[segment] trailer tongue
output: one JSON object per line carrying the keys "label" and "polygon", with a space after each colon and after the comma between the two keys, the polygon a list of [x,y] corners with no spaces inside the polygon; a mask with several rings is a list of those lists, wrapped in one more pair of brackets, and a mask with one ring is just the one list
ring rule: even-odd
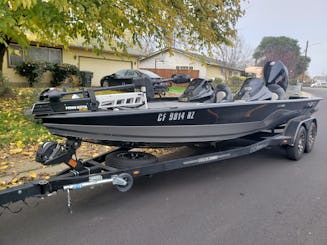
{"label": "trailer tongue", "polygon": [[80,140],[72,138],[68,139],[66,143],[62,144],[51,142],[42,145],[37,152],[36,160],[45,165],[56,164],[63,162],[69,167],[48,180],[36,180],[26,184],[0,191],[0,206],[6,209],[10,210],[8,204],[24,200],[31,197],[44,197],[49,196],[55,193],[59,190],[63,190],[67,192],[67,206],[71,211],[71,203],[70,191],[87,187],[110,183],[114,185],[118,191],[125,192],[131,189],[135,177],[149,175],[162,172],[210,163],[242,156],[250,154],[273,145],[278,145],[285,146],[288,158],[295,160],[300,159],[304,152],[311,152],[317,133],[317,122],[315,118],[302,116],[291,120],[282,128],[258,133],[235,140],[226,141],[214,148],[210,148],[193,151],[191,155],[177,159],[173,156],[167,160],[158,160],[153,156],[143,152],[137,152],[130,148],[119,148],[85,161],[76,158],[76,150],[80,145]]}

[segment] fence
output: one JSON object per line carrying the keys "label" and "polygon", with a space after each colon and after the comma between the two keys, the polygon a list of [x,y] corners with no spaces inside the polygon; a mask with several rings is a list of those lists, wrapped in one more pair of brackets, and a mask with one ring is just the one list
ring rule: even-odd
{"label": "fence", "polygon": [[148,70],[155,73],[164,78],[169,78],[174,74],[186,74],[190,75],[191,78],[198,78],[199,76],[199,70],[185,70],[167,69],[163,69],[145,68],[141,68],[147,70]]}

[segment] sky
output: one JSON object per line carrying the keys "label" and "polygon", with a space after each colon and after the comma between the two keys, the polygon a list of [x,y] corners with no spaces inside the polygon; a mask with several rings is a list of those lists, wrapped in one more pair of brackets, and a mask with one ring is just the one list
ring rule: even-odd
{"label": "sky", "polygon": [[246,12],[244,16],[240,18],[237,27],[239,35],[249,47],[255,49],[259,44],[263,37],[268,36],[286,36],[298,40],[303,56],[307,40],[309,43],[307,55],[312,59],[308,70],[309,76],[323,75],[327,75],[327,0],[313,0],[309,1],[299,0],[248,0],[242,5]]}

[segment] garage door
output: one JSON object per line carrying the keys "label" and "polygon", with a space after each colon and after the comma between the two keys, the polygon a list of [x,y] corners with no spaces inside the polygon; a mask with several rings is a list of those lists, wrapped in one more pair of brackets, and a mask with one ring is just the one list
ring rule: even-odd
{"label": "garage door", "polygon": [[100,82],[101,78],[107,75],[114,73],[119,70],[124,69],[131,69],[132,67],[132,62],[130,61],[124,61],[110,60],[98,58],[80,57],[79,56],[80,70],[83,71],[88,71],[93,72],[92,85],[93,86],[100,86]]}

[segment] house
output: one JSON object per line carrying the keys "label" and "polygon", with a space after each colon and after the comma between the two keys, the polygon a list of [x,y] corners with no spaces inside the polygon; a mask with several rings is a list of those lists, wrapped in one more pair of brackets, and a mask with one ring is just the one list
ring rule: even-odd
{"label": "house", "polygon": [[246,67],[245,70],[245,72],[249,74],[253,74],[255,77],[259,78],[263,78],[263,67],[261,66],[249,66],[251,67]]}
{"label": "house", "polygon": [[193,78],[199,77],[207,79],[221,78],[225,80],[229,77],[234,76],[240,76],[244,70],[239,68],[226,65],[221,61],[198,54],[190,52],[175,48],[169,49],[167,48],[156,52],[140,60],[140,69],[146,69],[152,71],[165,78],[169,77],[173,74],[180,73],[187,73]]}
{"label": "house", "polygon": [[[68,49],[64,49],[63,47],[50,47],[38,45],[33,45],[24,52],[18,44],[10,44],[11,53],[10,51],[5,54],[3,68],[3,75],[13,84],[26,84],[26,79],[15,73],[14,67],[23,61],[32,60],[40,60],[60,64],[69,64],[77,66],[82,71],[89,71],[93,73],[92,86],[100,86],[100,80],[103,76],[111,74],[121,69],[129,69],[138,68],[139,64],[138,61],[142,54],[139,50],[128,49],[128,54],[121,53],[119,56],[106,48],[99,56],[91,49],[87,49],[78,44],[70,45]],[[48,74],[43,77],[43,82],[48,82],[53,78]]]}

